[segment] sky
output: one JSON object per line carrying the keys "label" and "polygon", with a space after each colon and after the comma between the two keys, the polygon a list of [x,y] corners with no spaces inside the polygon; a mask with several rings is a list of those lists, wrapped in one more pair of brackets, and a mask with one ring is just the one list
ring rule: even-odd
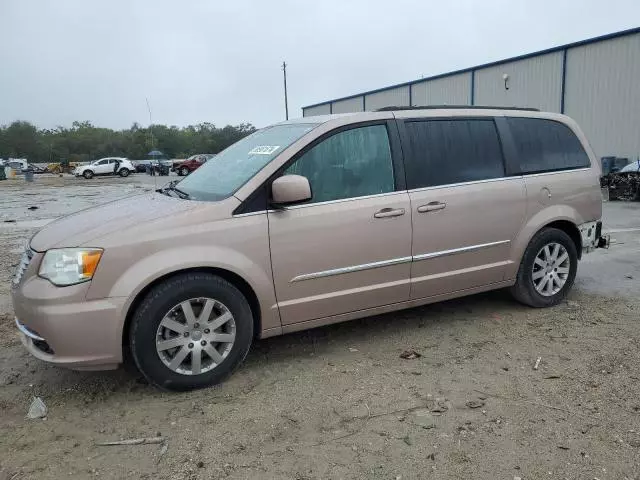
{"label": "sky", "polygon": [[286,60],[290,118],[300,117],[302,106],[406,81],[468,67],[638,26],[640,7],[639,0],[413,0],[298,0],[0,0],[0,126],[16,120],[27,120],[44,129],[70,125],[75,119],[114,129],[129,128],[133,122],[149,125],[148,98],[152,123],[183,126],[207,121],[218,126],[248,122],[260,127],[285,119],[281,63]]}

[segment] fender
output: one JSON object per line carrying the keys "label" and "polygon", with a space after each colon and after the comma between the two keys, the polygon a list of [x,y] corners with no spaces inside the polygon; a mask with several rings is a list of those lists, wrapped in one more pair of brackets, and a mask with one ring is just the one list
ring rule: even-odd
{"label": "fender", "polygon": [[126,297],[121,324],[123,324],[128,311],[138,294],[145,288],[156,280],[172,273],[195,268],[216,268],[226,270],[235,274],[247,282],[255,292],[260,302],[263,329],[280,327],[280,321],[273,286],[270,265],[268,271],[241,253],[226,247],[213,246],[191,246],[187,249],[178,247],[154,253],[131,265],[116,281],[109,292],[108,297]]}
{"label": "fender", "polygon": [[[511,246],[510,258],[512,262],[507,270],[505,279],[513,279],[516,275],[523,255],[528,245],[535,234],[547,225],[557,221],[565,221],[570,223],[577,227],[586,221],[574,207],[563,204],[561,205],[551,205],[541,210],[531,217],[522,227]],[[580,251],[580,246],[578,246],[578,251]]]}

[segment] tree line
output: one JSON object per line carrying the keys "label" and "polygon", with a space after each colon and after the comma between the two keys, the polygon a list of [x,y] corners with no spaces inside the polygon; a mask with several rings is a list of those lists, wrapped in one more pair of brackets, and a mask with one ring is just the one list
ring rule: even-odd
{"label": "tree line", "polygon": [[23,121],[16,121],[7,126],[0,126],[0,158],[25,158],[32,163],[46,163],[67,160],[71,162],[84,162],[108,156],[118,156],[133,159],[146,159],[150,150],[159,150],[169,158],[184,158],[197,153],[217,153],[257,129],[247,122],[236,126],[229,125],[219,128],[209,122],[183,127],[159,125],[143,127],[135,123],[127,130],[114,130],[107,128],[96,127],[89,122],[73,122],[71,128],[39,129],[31,123]]}

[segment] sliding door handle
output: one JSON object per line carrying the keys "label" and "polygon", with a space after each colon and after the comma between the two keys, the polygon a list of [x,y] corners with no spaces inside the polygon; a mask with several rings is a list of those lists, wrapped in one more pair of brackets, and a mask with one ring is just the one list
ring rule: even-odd
{"label": "sliding door handle", "polygon": [[435,211],[444,209],[446,207],[446,203],[442,202],[438,202],[434,201],[429,203],[425,205],[422,205],[417,208],[418,213],[423,213]]}
{"label": "sliding door handle", "polygon": [[374,213],[374,218],[387,218],[401,216],[405,214],[405,209],[402,208],[398,209],[386,208],[384,208]]}

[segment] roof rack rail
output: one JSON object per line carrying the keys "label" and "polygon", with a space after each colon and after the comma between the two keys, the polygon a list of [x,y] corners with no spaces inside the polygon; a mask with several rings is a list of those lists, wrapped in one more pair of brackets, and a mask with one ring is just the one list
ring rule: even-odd
{"label": "roof rack rail", "polygon": [[540,110],[536,108],[524,107],[508,107],[500,106],[478,105],[431,105],[427,106],[389,106],[374,110],[378,112],[406,110],[442,109],[491,109],[504,110],[527,111],[539,112]]}

